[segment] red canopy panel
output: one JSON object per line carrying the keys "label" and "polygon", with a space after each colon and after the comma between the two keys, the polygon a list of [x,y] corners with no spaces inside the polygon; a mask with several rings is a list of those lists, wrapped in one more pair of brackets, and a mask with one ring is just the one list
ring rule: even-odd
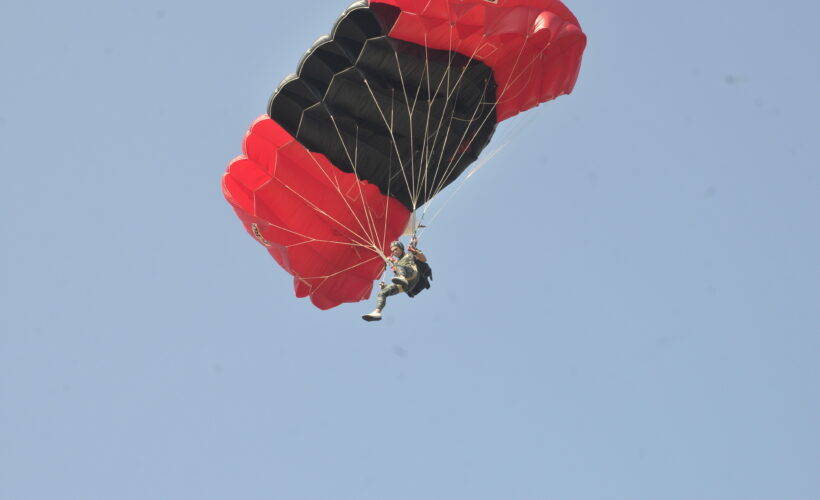
{"label": "red canopy panel", "polygon": [[328,309],[343,303],[364,300],[370,296],[374,280],[378,278],[384,269],[384,262],[377,251],[389,255],[389,243],[401,235],[410,217],[410,212],[396,199],[382,195],[376,187],[336,168],[322,155],[308,151],[279,125],[267,116],[262,116],[253,123],[243,142],[243,155],[232,160],[223,179],[223,194],[235,210],[247,231],[267,248],[276,261],[294,277],[295,292],[298,297],[310,296],[312,302],[321,309]]}
{"label": "red canopy panel", "polygon": [[577,79],[586,39],[575,16],[559,0],[370,0],[370,5],[380,3],[398,7],[401,12],[388,36],[436,49],[455,51],[478,60],[492,68],[498,86],[496,115],[499,122],[542,103],[571,92]]}

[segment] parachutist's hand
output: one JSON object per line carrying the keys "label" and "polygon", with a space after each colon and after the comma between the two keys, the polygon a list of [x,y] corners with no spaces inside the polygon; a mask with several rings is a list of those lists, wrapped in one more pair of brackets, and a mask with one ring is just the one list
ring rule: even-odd
{"label": "parachutist's hand", "polygon": [[386,286],[384,281],[380,281],[379,284],[379,288],[382,289]]}

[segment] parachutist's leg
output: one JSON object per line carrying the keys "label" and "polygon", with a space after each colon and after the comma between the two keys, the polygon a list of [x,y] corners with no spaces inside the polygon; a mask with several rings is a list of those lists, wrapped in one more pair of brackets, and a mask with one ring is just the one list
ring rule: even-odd
{"label": "parachutist's leg", "polygon": [[393,283],[401,288],[399,291],[405,291],[410,289],[410,283],[416,279],[417,271],[414,267],[396,266],[395,275],[392,281]]}
{"label": "parachutist's leg", "polygon": [[386,305],[386,298],[389,296],[396,295],[402,291],[401,287],[393,284],[390,284],[381,289],[377,297],[376,308],[379,311],[383,310]]}
{"label": "parachutist's leg", "polygon": [[381,320],[381,312],[385,306],[387,297],[400,293],[403,289],[399,286],[391,284],[382,287],[377,297],[376,308],[373,312],[363,315],[362,318],[367,321],[377,321]]}

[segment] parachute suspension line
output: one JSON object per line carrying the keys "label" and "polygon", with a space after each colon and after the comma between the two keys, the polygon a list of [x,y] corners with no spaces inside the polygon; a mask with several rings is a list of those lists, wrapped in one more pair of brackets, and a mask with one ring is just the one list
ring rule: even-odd
{"label": "parachute suspension line", "polygon": [[[387,224],[390,207],[390,203],[386,202],[384,209],[383,225],[380,242],[381,244],[378,253],[382,258],[386,258],[381,249],[384,247],[384,243],[387,238]],[[388,179],[392,179],[393,171],[393,156],[392,153],[388,155],[388,172],[387,197],[391,197],[391,184]],[[395,100],[395,89],[391,88],[391,98],[390,121],[389,130],[393,131],[395,114],[394,106]]]}
{"label": "parachute suspension line", "polygon": [[[413,199],[414,211],[418,206],[419,191],[423,188],[426,199],[429,201],[434,195],[430,195],[430,177],[429,172],[433,154],[439,138],[446,113],[441,113],[438,120],[435,133],[431,142],[430,126],[434,97],[440,93],[442,87],[446,82],[445,99],[443,111],[447,111],[450,100],[455,93],[469,66],[469,62],[473,60],[475,53],[468,58],[468,63],[463,67],[457,80],[451,90],[451,69],[455,54],[452,50],[452,29],[451,25],[450,48],[448,58],[447,68],[444,72],[441,79],[436,83],[434,92],[431,80],[432,71],[430,71],[429,54],[425,43],[425,69],[424,73],[427,82],[428,104],[428,111],[425,120],[425,134],[420,161],[423,167],[419,184]],[[446,144],[452,124],[455,110],[450,115],[443,142]],[[399,74],[403,81],[401,67],[397,60]],[[403,83],[403,90],[405,94],[405,99],[409,102],[406,93],[406,87]],[[427,208],[427,203],[422,216],[422,221]],[[439,165],[443,152],[443,148],[440,156]],[[410,117],[412,129],[412,113]],[[415,183],[415,174],[412,179]],[[437,177],[434,173],[433,180]]]}
{"label": "parachute suspension line", "polygon": [[[360,232],[344,224],[317,206],[306,197],[299,193],[289,186],[284,186],[290,191],[305,202],[311,208],[351,234],[353,242],[341,242],[329,241],[333,243],[374,250],[380,257],[382,253],[375,239],[376,232],[373,220],[363,196],[361,185],[358,181],[359,197],[367,219],[367,229],[362,222],[358,214],[348,201],[347,195],[343,192],[339,183],[338,177],[330,175],[310,152],[309,157],[336,190],[345,205],[359,226]],[[332,114],[329,113],[336,129],[338,136],[353,167],[355,176],[358,150],[358,129],[357,127],[356,148],[352,159],[350,153]],[[299,235],[307,240],[296,245],[314,241],[325,241],[306,235]]]}
{"label": "parachute suspension line", "polygon": [[[452,25],[449,44],[447,71],[443,73],[442,77],[437,83],[434,93],[432,84],[428,49],[425,42],[425,69],[423,75],[427,82],[428,104],[427,115],[425,119],[425,132],[419,165],[421,177],[417,186],[415,171],[415,154],[411,151],[410,160],[411,174],[409,180],[406,171],[406,166],[397,147],[393,130],[392,123],[388,126],[397,156],[399,160],[405,184],[411,197],[414,213],[417,206],[422,187],[427,200],[431,199],[441,188],[441,182],[435,183],[436,175],[433,176],[434,186],[434,194],[431,195],[429,170],[445,118],[445,112],[440,115],[432,141],[430,139],[430,120],[433,107],[433,97],[439,94],[442,86],[446,83],[444,111],[448,109],[450,98],[459,90],[458,86],[466,73],[470,63],[474,58],[479,46],[469,58],[468,62],[462,69],[452,89],[450,88],[451,78],[450,71],[455,55],[452,50],[453,30]],[[417,106],[422,85],[418,86],[411,105],[398,54],[394,53],[410,123],[411,145],[414,131],[413,123],[414,111]],[[372,98],[387,125],[386,120],[373,91],[370,87],[369,82],[365,81]],[[445,145],[453,122],[455,110],[449,117],[444,139]],[[448,178],[454,167],[450,167],[443,178],[444,180]],[[441,164],[443,149],[437,163]],[[422,221],[428,207],[426,207],[421,217]]]}
{"label": "parachute suspension line", "polygon": [[[428,146],[428,131],[431,112],[432,112],[433,98],[430,81],[431,74],[429,66],[429,53],[427,45],[427,35],[425,32],[425,41],[423,45],[425,57],[425,68],[422,75],[423,79],[427,86],[426,92],[427,96],[427,112],[425,118],[424,136],[422,139],[422,145],[420,153],[418,169],[420,174],[424,175],[427,171],[427,166],[424,160],[424,152]],[[410,153],[412,159],[411,170],[411,177],[413,184],[413,193],[412,197],[413,213],[416,210],[421,192],[421,179],[417,179],[415,165],[416,150],[412,150]],[[410,126],[411,132],[414,128],[413,123],[413,117],[411,114],[410,119]],[[422,81],[417,88],[421,89]],[[411,139],[411,145],[415,143]]]}
{"label": "parachute suspension line", "polygon": [[395,137],[391,115],[391,120],[389,123],[383,110],[377,100],[371,86],[365,78],[364,82],[385,125],[388,129],[393,147],[399,161],[399,165],[406,184],[409,188],[410,182],[407,177]]}
{"label": "parachute suspension line", "polygon": [[[393,129],[391,124],[390,129],[390,136],[394,147],[405,184],[413,206],[411,211],[415,211],[418,197],[415,187],[415,181],[413,173],[415,170],[415,158],[412,150],[410,152],[410,163],[411,179],[408,178],[401,152],[398,149]],[[398,57],[398,53],[394,51],[394,55],[402,89],[403,96],[407,110],[409,125],[409,132],[410,134],[409,143],[412,149],[414,131],[413,122],[413,114],[418,103],[421,86],[417,87],[412,106],[410,104],[410,100],[403,74],[401,70],[401,63]],[[396,99],[394,94],[391,104],[391,108]],[[387,184],[392,184],[392,176]],[[371,96],[373,94],[371,89]],[[368,89],[370,90],[369,84]]]}
{"label": "parachute suspension line", "polygon": [[[352,246],[359,246],[370,247],[368,240],[359,233],[348,227],[326,212],[317,206],[304,196],[289,186],[285,186],[289,191],[302,200],[311,208],[318,213],[326,217],[344,229],[351,233],[355,239],[362,240],[362,243],[358,244],[354,243],[342,243],[338,242],[336,243],[345,244]],[[307,236],[304,236],[314,241],[319,241],[318,239]],[[341,194],[341,189],[337,191]],[[355,217],[355,212],[353,212],[353,213]]]}
{"label": "parachute suspension line", "polygon": [[[425,135],[422,150],[420,153],[420,160],[424,168],[422,178],[419,183],[424,185],[424,194],[426,198],[429,192],[429,183],[430,159],[434,151],[438,141],[438,136],[440,129],[449,100],[449,77],[452,58],[452,54],[448,51],[448,61],[447,68],[442,76],[441,80],[437,83],[435,91],[433,91],[430,79],[431,75],[429,55],[427,44],[427,35],[425,32],[425,72],[427,85],[428,103],[427,115],[425,119]],[[442,85],[446,80],[448,92],[445,92],[445,102],[436,127],[436,132],[431,142],[430,138],[430,118],[433,110],[434,98],[439,94]],[[418,203],[418,198],[414,202],[414,208]]]}
{"label": "parachute suspension line", "polygon": [[[365,217],[367,220],[371,246],[377,246],[376,239],[377,239],[378,229],[376,226],[375,217],[365,201],[364,193],[362,189],[362,182],[356,182],[356,185],[359,192],[359,198]],[[354,173],[358,179],[357,167],[358,163],[359,127],[357,123],[356,128],[356,139],[355,137],[356,144],[354,154],[355,161],[353,165]]]}
{"label": "parachute suspension line", "polygon": [[[410,195],[413,211],[416,210],[421,193],[421,181],[427,177],[427,171],[429,162],[424,160],[431,155],[421,154],[419,169],[424,169],[422,177],[417,184],[416,175],[416,163],[414,151],[410,151],[410,179],[406,172],[406,161],[400,161],[405,184]],[[433,147],[429,146],[429,124],[432,111],[432,96],[438,93],[445,78],[449,76],[446,72],[443,78],[437,83],[436,92],[431,94],[432,85],[430,80],[431,74],[429,67],[429,55],[428,48],[425,44],[425,69],[423,75],[427,82],[428,94],[428,106],[422,150],[426,148],[432,151],[435,145],[433,140]],[[414,112],[418,104],[422,86],[418,85],[410,106],[411,99],[408,93],[398,54],[394,53],[404,99],[407,106],[408,118],[410,127],[410,145],[414,143],[413,135],[415,131],[413,124]],[[402,155],[396,150],[400,160]],[[391,133],[391,137],[395,142],[395,138]]]}
{"label": "parachute suspension line", "polygon": [[[501,91],[492,105],[493,111],[504,98],[506,93],[528,68],[538,60],[538,58],[532,58],[520,71],[517,76],[510,80]],[[524,51],[525,44],[522,44],[521,49],[518,54],[510,74],[514,74]],[[456,163],[461,160],[461,159],[468,149],[475,137],[475,136],[471,138],[467,148],[461,154],[456,161]],[[480,126],[482,126],[486,120],[491,115],[488,115],[484,120]],[[542,54],[546,47],[541,52]]]}
{"label": "parachute suspension line", "polygon": [[[413,98],[413,106],[410,105],[410,100],[401,66],[401,62],[398,56],[398,53],[394,51],[394,56],[402,88],[403,98],[407,108],[410,138],[409,143],[412,149],[414,131],[413,118],[421,88],[420,84],[416,89],[416,92]],[[409,180],[405,168],[405,164],[399,151],[391,127],[391,139],[394,145],[404,181],[411,199],[413,213],[417,207],[418,195],[415,188],[415,179],[413,175],[415,168],[415,156],[412,150],[409,153],[410,157],[411,177]],[[392,185],[392,177],[389,182]]]}
{"label": "parachute suspension line", "polygon": [[[442,86],[446,84],[444,111],[448,108],[450,100],[458,89],[458,85],[466,74],[469,64],[473,60],[478,49],[469,57],[468,64],[463,67],[455,83],[451,89],[451,68],[455,55],[450,49],[448,56],[448,70],[444,72],[441,79],[436,82],[434,91],[434,86],[431,77],[428,48],[425,43],[425,66],[423,77],[426,81],[428,97],[427,101],[428,107],[425,122],[425,136],[423,140],[419,169],[421,175],[417,183],[416,176],[415,153],[410,151],[410,175],[408,179],[405,162],[395,142],[395,135],[390,127],[391,136],[397,155],[400,161],[405,184],[411,197],[414,213],[418,205],[418,201],[423,191],[427,199],[431,198],[430,193],[431,178],[429,172],[436,146],[439,141],[442,127],[446,118],[446,113],[442,113],[436,122],[436,131],[431,140],[430,130],[434,96],[440,93]],[[422,85],[417,86],[415,94],[412,98],[412,107],[398,54],[394,53],[410,123],[411,145],[415,131],[413,124],[414,112],[418,104]],[[447,125],[444,140],[446,144],[454,116],[451,112]],[[432,180],[435,192],[440,190],[436,183],[436,177],[434,173]],[[452,50],[453,32],[453,28],[451,25],[450,47]],[[371,97],[378,106],[373,92],[368,83]]]}
{"label": "parachute suspension line", "polygon": [[[324,216],[349,232],[356,237],[361,238],[358,232],[346,226],[317,206],[299,192],[295,191],[292,187],[285,185],[284,187],[307,204],[311,208],[318,213]],[[305,235],[299,235],[314,241],[321,241],[315,238]],[[338,243],[358,246],[362,244],[353,244],[337,242]],[[337,191],[341,192],[341,191],[337,186]]]}
{"label": "parachute suspension line", "polygon": [[[417,210],[422,188],[422,182],[424,182],[426,192],[426,181],[429,170],[429,162],[424,160],[429,156],[426,149],[433,150],[435,142],[430,147],[429,136],[429,127],[432,110],[433,96],[437,94],[442,82],[439,82],[435,93],[431,92],[432,88],[428,49],[425,42],[424,46],[425,54],[425,66],[422,77],[427,83],[427,111],[425,119],[425,133],[422,142],[422,149],[418,166],[421,177],[418,182],[416,178],[415,151],[410,150],[410,176],[409,180],[405,168],[405,163],[397,150],[405,184],[411,199],[413,214]],[[407,109],[410,133],[410,140],[411,148],[414,143],[413,136],[415,132],[414,119],[414,112],[418,104],[422,85],[417,86],[415,94],[412,99],[412,107],[410,103],[411,99],[408,93],[398,53],[393,52],[402,88],[403,96]]]}
{"label": "parachute suspension line", "polygon": [[[410,178],[407,176],[406,163],[402,158],[395,135],[394,122],[395,111],[393,107],[396,98],[391,98],[390,122],[386,118],[385,113],[378,101],[369,82],[365,78],[364,82],[373,101],[390,135],[391,141],[399,163],[399,167],[413,205],[413,213],[418,206],[419,188],[415,181],[415,157],[411,150],[410,155]],[[411,100],[408,94],[398,55],[394,53],[396,59],[397,67],[402,87],[403,96],[407,109],[410,132],[410,142],[412,146],[414,132],[413,121],[414,111],[418,103],[421,87],[419,85],[410,105]],[[425,69],[428,82],[428,88],[432,87],[429,82],[429,65]],[[428,114],[427,122],[429,125],[429,117],[432,107],[428,98]],[[388,193],[392,183],[388,181]],[[385,225],[385,236],[382,240],[386,239],[386,222]],[[391,182],[393,177],[392,173],[390,178]],[[426,142],[428,134],[425,134]]]}
{"label": "parachute suspension line", "polygon": [[[460,190],[471,176],[480,168],[487,164],[493,157],[508,145],[511,139],[508,139],[497,148],[492,151],[475,166],[459,184],[453,193],[448,197],[443,206],[439,207],[428,223],[432,223]],[[501,91],[492,105],[494,110],[505,96],[508,91],[521,77],[530,66],[537,62],[538,58],[532,58],[517,75],[513,77]],[[447,170],[449,170],[442,179],[442,184],[449,174],[450,170],[450,166],[456,165],[467,151],[475,138],[475,136],[471,137],[467,147],[458,158],[451,160]],[[517,57],[511,73],[515,72],[523,53],[524,45],[523,46]],[[428,200],[434,197],[443,189],[443,185],[438,185],[432,195],[428,196]],[[431,205],[428,203],[425,207],[421,215],[420,221],[423,221],[425,216]],[[470,58],[472,60],[477,52],[482,46],[477,46],[476,50]],[[479,128],[483,125],[490,115],[487,115]],[[418,228],[426,228],[419,221]],[[542,54],[547,47],[541,50]],[[532,120],[532,114],[528,118]],[[479,107],[483,104],[479,102]],[[524,127],[518,126],[519,129]]]}
{"label": "parachute suspension line", "polygon": [[[429,169],[441,129],[452,92],[450,88],[450,75],[453,62],[455,55],[453,51],[453,26],[451,23],[448,41],[448,56],[447,69],[445,72],[445,76],[439,84],[436,90],[436,95],[441,88],[441,84],[446,80],[445,100],[443,112],[440,114],[433,141],[433,146],[430,150],[430,154],[425,154],[425,162],[426,166],[425,175],[425,198],[429,200],[434,196],[430,189],[430,183],[428,180]],[[454,109],[450,117],[443,141],[443,145],[446,145],[447,140],[455,111]],[[457,87],[466,71],[466,67],[470,64],[468,63],[455,83],[453,87]],[[426,56],[425,64],[429,66],[429,61]],[[430,134],[426,128],[426,135]],[[435,181],[435,172],[433,176],[433,181]],[[442,155],[445,148],[442,148]]]}
{"label": "parachute suspension line", "polygon": [[[368,248],[370,247],[362,243],[354,243],[316,238],[293,230],[283,226],[266,222],[265,225],[291,234],[305,240],[303,241],[287,245],[284,245],[288,248],[291,248],[315,242],[357,247]],[[270,242],[266,240],[259,230],[259,225],[253,222],[252,227],[255,236],[264,246],[270,246]]]}
{"label": "parachute suspension line", "polygon": [[[446,169],[448,172],[458,164],[469,149],[476,137],[475,133],[469,140],[466,146],[458,156],[451,159]],[[511,87],[511,83],[509,81],[501,91],[492,105],[493,110],[497,107],[499,102],[503,99],[504,95]],[[515,73],[526,45],[522,44],[521,48],[517,56],[510,74]],[[488,113],[479,126],[479,130],[484,125],[491,115]],[[537,59],[533,57],[533,60],[522,69],[522,73]],[[436,194],[443,188],[443,182],[446,178],[442,178],[442,185],[437,186]],[[475,114],[482,103],[479,103],[471,118],[472,122],[475,118]],[[463,141],[466,136],[467,128],[461,139]],[[490,82],[485,82],[485,95],[486,93],[486,86]]]}
{"label": "parachute suspension line", "polygon": [[[443,188],[445,183],[454,170],[457,165],[457,161],[455,162],[451,159],[440,178],[436,181],[439,169],[434,172],[432,189],[426,193],[428,200],[434,198]],[[475,50],[469,57],[467,62],[463,67],[458,78],[451,89],[448,82],[446,98],[446,104],[455,93],[459,91],[459,86],[467,71],[471,62],[473,61],[481,46],[476,46]],[[450,132],[455,115],[455,110],[454,108],[449,117],[448,123],[443,141],[445,145],[449,138]],[[453,57],[452,42],[453,34],[451,25],[450,46],[450,55],[448,67],[452,65]],[[484,106],[484,101],[479,101],[469,121],[471,122],[475,121],[475,115],[483,104]],[[444,150],[442,147],[436,166],[441,166]],[[443,114],[436,132],[436,138],[440,132],[440,128],[444,118]],[[463,142],[466,135],[470,128],[468,125],[460,141]],[[486,80],[484,91],[486,94],[486,89],[490,82]],[[430,203],[425,207],[424,214],[429,209]],[[428,161],[432,162],[432,156]]]}
{"label": "parachute suspension line", "polygon": [[[385,260],[379,244],[374,240],[374,234],[370,234],[364,227],[356,212],[347,201],[347,197],[342,191],[337,178],[330,175],[312,154],[308,154],[318,168],[332,184],[359,225],[363,233],[358,232],[344,224],[317,206],[307,198],[289,186],[285,185],[287,189],[318,213],[326,217],[348,232],[352,235],[352,242],[344,242],[321,239],[298,233],[287,228],[271,224],[271,226],[301,237],[306,240],[287,246],[289,248],[313,242],[321,242],[361,248],[372,251],[377,255],[328,275],[314,276],[303,276],[298,279],[312,290],[321,287],[329,278],[346,272],[357,267],[369,264],[376,260]],[[370,228],[375,229],[375,223],[364,199],[361,189],[361,183],[357,182],[360,200],[364,209]],[[357,160],[358,148],[358,128],[357,131],[357,144],[353,159]],[[322,280],[318,285],[312,284],[305,280]],[[356,164],[354,160],[353,166],[355,175]],[[338,131],[341,141],[341,135]]]}
{"label": "parachute suspension line", "polygon": [[[389,132],[394,151],[398,160],[402,176],[413,206],[413,213],[418,206],[419,188],[415,181],[415,157],[411,150],[410,155],[410,177],[408,178],[406,164],[399,149],[395,134],[394,123],[395,111],[393,107],[396,101],[393,95],[391,99],[390,119],[388,122],[384,111],[379,103],[369,82],[365,78],[364,82],[378,111]],[[412,98],[408,95],[407,88],[398,55],[394,52],[404,100],[407,109],[410,132],[410,141],[412,145],[414,132],[413,121],[414,111],[418,105],[421,89],[419,85]],[[388,183],[388,195],[392,184],[392,180],[395,176],[391,174]],[[433,86],[429,84],[429,68],[425,68],[425,73],[428,80],[428,88]],[[428,103],[428,123],[432,107]],[[382,240],[386,239],[386,222],[385,225],[385,236]],[[426,133],[424,141],[428,139]]]}
{"label": "parachute suspension line", "polygon": [[[394,126],[394,105],[395,99],[391,96],[390,120],[388,122],[384,111],[379,103],[371,86],[367,79],[363,79],[370,95],[384,123],[388,130],[395,153],[398,160],[399,166],[406,185],[411,185],[408,181],[397,142],[395,139]],[[387,217],[389,209],[389,203],[385,204],[384,230],[381,242],[386,241],[387,225]],[[382,250],[383,245],[379,246],[379,244],[371,240],[374,251],[383,259],[387,259]],[[390,195],[393,176],[392,171],[392,156],[391,154],[390,174],[388,178],[388,198]],[[402,85],[405,85],[402,78]]]}
{"label": "parachute suspension line", "polygon": [[[367,264],[376,260],[380,260],[380,256],[372,256],[364,261],[352,265],[346,268],[327,275],[313,276],[309,276],[301,277],[304,279],[321,279],[323,282],[330,278],[361,266]],[[317,288],[322,285],[320,285],[315,288]]]}
{"label": "parachute suspension line", "polygon": [[[496,104],[503,102],[505,97],[510,98],[516,97],[518,94],[506,96],[505,95],[514,84],[516,84],[521,77],[529,68],[540,60],[540,56],[548,49],[551,44],[547,44],[538,54],[538,57],[533,57],[526,63],[518,74],[514,76],[512,76],[518,64],[523,53],[524,44],[522,45],[522,49],[519,53],[512,71],[511,70],[511,77],[507,84],[497,99]],[[519,94],[527,85],[519,85]],[[532,79],[532,73],[529,73],[528,79]]]}
{"label": "parachute suspension line", "polygon": [[[375,234],[371,232],[375,229],[371,224],[366,228],[356,213],[347,201],[345,193],[344,194],[336,183],[337,191],[342,198],[354,217],[363,233],[360,237],[369,243],[370,245],[375,246]],[[337,123],[334,114],[329,114],[330,117],[338,136],[339,140],[342,145],[350,163],[352,166],[354,174],[358,179],[357,165],[350,153],[348,146],[345,142]],[[359,197],[366,213],[368,212],[361,188],[361,184],[357,182],[359,190]],[[358,128],[357,126],[356,148],[358,148]]]}
{"label": "parachute suspension line", "polygon": [[[414,136],[415,130],[413,124],[413,119],[416,108],[418,104],[422,86],[419,84],[416,88],[412,106],[410,106],[410,98],[408,96],[400,61],[398,57],[398,53],[394,52],[398,71],[402,85],[403,95],[407,107],[410,137],[409,143],[412,149],[409,151],[411,176],[409,182],[406,174],[404,175],[406,187],[411,198],[413,213],[417,207],[418,197],[415,175],[415,154],[412,148],[414,144]],[[401,161],[401,167],[404,174],[405,162]],[[427,48],[425,43],[425,54],[427,54]]]}
{"label": "parachute suspension line", "polygon": [[[329,279],[355,268],[369,263],[377,259],[377,257],[371,257],[371,258],[328,275],[318,276],[304,276],[296,278],[310,289],[312,294],[314,289],[318,289]],[[315,286],[307,280],[318,280],[322,280]]]}
{"label": "parachute suspension line", "polygon": [[[421,81],[416,89],[413,99],[413,105],[411,111],[409,108],[409,118],[410,140],[411,150],[409,151],[410,159],[412,187],[408,185],[408,190],[411,195],[413,213],[417,209],[419,196],[419,186],[415,175],[416,165],[415,151],[413,149],[415,128],[413,125],[413,119],[422,89]],[[429,67],[425,64],[425,69],[421,78],[428,80],[428,121],[430,112],[429,81],[430,76]],[[425,34],[425,42],[424,46],[425,56],[425,62],[428,58],[428,51],[426,33]],[[402,72],[400,65],[398,69],[400,76]],[[404,99],[409,103],[406,94]],[[421,169],[423,165],[419,165],[418,168]],[[426,140],[426,128],[424,141]]]}
{"label": "parachute suspension line", "polygon": [[[454,58],[454,54],[452,50],[452,25],[450,31],[447,68],[436,86],[435,92],[431,92],[430,75],[431,75],[429,57],[426,44],[427,40],[425,35],[425,70],[427,75],[428,95],[428,112],[425,124],[425,147],[421,153],[424,170],[422,181],[424,185],[424,195],[427,200],[431,199],[429,175],[431,162],[437,145],[442,125],[453,93],[450,88],[450,81],[452,65]],[[445,83],[444,102],[442,112],[439,116],[431,147],[430,142],[430,117],[433,107],[433,96],[438,96],[442,87]],[[449,118],[447,130],[442,145],[446,144],[455,111],[454,109]],[[456,89],[466,71],[466,65],[454,86]]]}
{"label": "parachute suspension line", "polygon": [[[467,62],[462,68],[456,82],[451,85],[451,71],[454,59],[453,44],[453,25],[450,30],[448,57],[448,69],[438,83],[435,92],[432,91],[431,74],[429,67],[429,56],[425,42],[425,72],[428,94],[428,116],[425,125],[425,136],[422,151],[422,161],[424,168],[420,181],[426,198],[429,202],[441,191],[450,176],[475,140],[477,135],[475,130],[469,139],[470,125],[466,127],[460,139],[461,143],[468,139],[460,154],[449,159],[441,175],[442,168],[434,170],[431,187],[430,168],[434,163],[440,167],[444,161],[442,148],[437,162],[433,157],[445,119],[447,120],[443,140],[446,145],[455,118],[455,108],[449,113],[441,113],[435,128],[435,134],[431,137],[430,131],[431,125],[429,117],[432,112],[433,96],[438,94],[442,85],[446,83],[444,111],[448,109],[450,99],[460,91],[459,85],[466,74],[470,64],[484,45],[477,45]],[[468,122],[475,122],[480,107],[489,105],[494,110],[516,82],[530,65],[537,62],[537,58],[533,58],[501,91],[494,101],[483,100],[478,102]],[[470,175],[490,161],[508,143],[505,143],[480,162],[468,175],[448,198],[445,205],[450,201],[466,182]],[[426,228],[422,223],[432,203],[425,203],[423,210],[413,229],[413,235],[419,234],[419,229]],[[511,73],[515,73],[526,46],[522,44]],[[479,130],[492,115],[488,114],[479,125]],[[402,77],[403,90],[408,103],[406,86]],[[414,209],[418,204],[418,195],[413,196]],[[435,219],[444,207],[440,207],[431,220]],[[490,82],[484,81],[484,95]],[[398,74],[402,75],[400,64]],[[411,177],[415,182],[415,174]],[[414,116],[410,113],[411,121]]]}
{"label": "parachute suspension line", "polygon": [[[479,130],[475,130],[465,146],[458,147],[463,150],[456,159],[456,155],[449,159],[445,167],[442,176],[434,186],[434,193],[437,194],[442,190],[448,178],[454,171],[462,157],[469,149]],[[480,102],[475,108],[469,120],[470,124],[476,121],[476,117],[483,104]],[[467,135],[470,131],[470,127],[467,126],[459,139],[459,144],[463,145]],[[488,118],[486,116],[484,120],[480,123],[478,129],[482,127]],[[443,159],[443,154],[439,159],[438,167],[440,167]],[[484,88],[485,94],[489,82],[487,81]]]}
{"label": "parachute suspension line", "polygon": [[[446,181],[452,173],[460,161],[461,157],[456,160],[455,156],[449,160],[447,165],[444,170],[444,173],[438,183],[434,185],[434,190],[432,196],[434,196],[442,190]],[[470,57],[468,62],[465,66],[455,88],[457,89],[461,79],[472,61],[482,46],[477,45]],[[478,102],[469,120],[471,125],[475,120],[476,115],[481,107],[487,104],[483,100]],[[461,145],[470,129],[469,124],[465,129],[459,141]],[[468,150],[471,145],[476,133],[474,133],[464,150],[461,156]],[[488,79],[484,84],[483,94],[486,94],[487,86],[490,84]],[[443,153],[439,158],[437,166],[440,167],[443,159]],[[483,126],[489,116],[488,114],[484,121],[479,125],[479,129]],[[455,117],[455,111],[451,117],[451,122]]]}
{"label": "parachute suspension line", "polygon": [[[449,194],[449,195],[441,206],[439,206],[437,210],[430,219],[428,224],[432,224],[432,223],[461,189],[466,183],[469,178],[479,169],[491,161],[493,157],[506,147],[511,141],[507,141],[491,152],[485,157],[480,159],[477,165],[473,167],[467,175],[462,179],[460,181],[453,192]],[[427,208],[425,208],[425,213],[422,214],[422,219],[426,214]]]}

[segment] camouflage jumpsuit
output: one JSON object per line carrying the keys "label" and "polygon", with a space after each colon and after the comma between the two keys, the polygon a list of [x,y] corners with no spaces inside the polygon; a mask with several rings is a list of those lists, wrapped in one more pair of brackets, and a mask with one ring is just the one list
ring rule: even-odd
{"label": "camouflage jumpsuit", "polygon": [[393,263],[393,267],[395,275],[405,278],[409,284],[407,288],[403,286],[392,283],[386,285],[382,287],[377,297],[376,308],[381,311],[385,306],[387,297],[411,290],[412,290],[418,280],[418,272],[414,253],[408,251],[400,258]]}

